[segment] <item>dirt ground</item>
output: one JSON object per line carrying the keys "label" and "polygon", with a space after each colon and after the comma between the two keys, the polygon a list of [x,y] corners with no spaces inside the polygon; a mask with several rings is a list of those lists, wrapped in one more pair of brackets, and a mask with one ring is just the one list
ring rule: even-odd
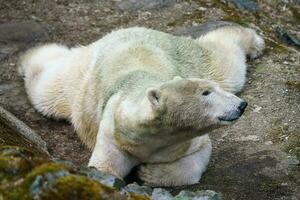
{"label": "dirt ground", "polygon": [[300,87],[300,54],[299,47],[285,44],[278,36],[278,27],[292,35],[296,38],[300,38],[300,6],[299,1],[259,1],[256,10],[245,10],[225,1],[205,0],[140,0],[115,0],[111,1],[99,0],[55,0],[51,1],[43,0],[0,0],[0,105],[14,114],[38,133],[47,142],[50,153],[56,157],[71,161],[78,165],[86,165],[90,155],[89,151],[82,145],[72,127],[69,123],[45,118],[35,111],[27,99],[22,80],[17,71],[18,58],[26,49],[39,43],[52,42],[59,42],[72,46],[80,44],[84,45],[92,42],[115,29],[136,26],[143,26],[175,34],[184,34],[194,36],[198,34],[198,25],[211,20],[224,20],[231,21],[254,28],[263,34],[267,44],[267,48],[263,56],[256,60],[249,62],[248,81],[244,90],[239,96],[248,101],[249,105],[243,117],[235,125],[218,130],[211,134],[214,148],[211,162],[200,183],[190,186],[168,189],[175,193],[184,188],[189,190],[208,189],[221,193],[224,199],[248,199],[293,200],[300,199]]}

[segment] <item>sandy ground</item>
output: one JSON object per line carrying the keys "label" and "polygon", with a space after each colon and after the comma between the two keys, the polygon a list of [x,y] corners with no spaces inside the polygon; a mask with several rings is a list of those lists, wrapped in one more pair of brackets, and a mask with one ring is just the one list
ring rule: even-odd
{"label": "sandy ground", "polygon": [[220,192],[225,199],[300,199],[300,169],[299,165],[300,143],[300,55],[299,48],[285,45],[277,38],[276,27],[280,26],[285,30],[296,37],[300,38],[300,5],[292,1],[258,1],[258,9],[254,11],[245,11],[223,1],[193,0],[162,1],[156,0],[150,1],[144,0],[137,4],[135,0],[128,1],[124,0],[105,1],[101,0],[50,1],[44,0],[37,1],[33,0],[0,0],[0,104],[34,129],[47,142],[50,153],[61,159],[69,160],[78,165],[85,165],[91,153],[80,143],[70,123],[45,118],[35,111],[28,101],[25,92],[22,80],[17,73],[17,64],[18,58],[26,49],[39,43],[52,42],[59,42],[72,46],[80,44],[84,45],[93,42],[112,30],[124,27],[143,26],[175,34],[197,35],[197,28],[199,24],[212,20],[228,20],[257,29],[265,38],[268,46],[264,55],[259,59],[249,62],[248,81],[244,91],[239,95],[250,103],[245,114],[235,125],[215,131],[212,135],[214,146],[212,160],[200,183],[195,185],[169,189],[175,193],[184,188],[192,190],[203,189],[208,189]]}

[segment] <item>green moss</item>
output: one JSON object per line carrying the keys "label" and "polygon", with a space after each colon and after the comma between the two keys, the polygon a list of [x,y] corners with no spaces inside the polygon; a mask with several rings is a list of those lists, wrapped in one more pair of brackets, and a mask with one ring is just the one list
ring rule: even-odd
{"label": "green moss", "polygon": [[263,182],[260,185],[259,191],[260,189],[261,191],[270,193],[271,192],[276,192],[282,187],[280,182],[276,180],[271,181]]}
{"label": "green moss", "polygon": [[267,136],[270,137],[270,138],[273,143],[277,143],[282,142],[284,138],[282,137],[283,135],[283,129],[280,127],[274,127],[272,128],[267,130]]}
{"label": "green moss", "polygon": [[296,156],[299,161],[300,161],[300,132],[294,132],[290,134],[288,138],[287,144],[285,146],[285,150],[289,153]]}
{"label": "green moss", "polygon": [[24,173],[29,171],[33,168],[32,167],[31,163],[30,163],[25,160],[21,158],[15,157],[0,157],[0,180],[7,178],[12,178],[16,176],[24,174]]}
{"label": "green moss", "polygon": [[31,199],[36,196],[40,193],[42,192],[42,190],[48,187],[58,178],[62,176],[65,176],[70,174],[67,170],[67,168],[59,164],[53,163],[45,163],[35,168],[22,179],[18,181],[15,182],[19,183],[12,188],[11,187],[12,191],[8,191],[6,192],[6,196],[10,199],[14,200],[15,199],[22,199],[26,200],[27,199]]}
{"label": "green moss", "polygon": [[151,200],[147,197],[143,196],[137,194],[129,193],[127,197],[127,200]]}
{"label": "green moss", "polygon": [[89,199],[122,199],[122,195],[118,194],[115,189],[102,185],[97,182],[90,179],[84,176],[74,175],[62,177],[56,180],[48,190],[44,191],[41,196],[43,200],[50,200],[54,199],[58,200]]}
{"label": "green moss", "polygon": [[269,71],[269,70],[267,66],[268,65],[262,64],[260,64],[255,67],[255,72],[258,73],[264,73]]}
{"label": "green moss", "polygon": [[28,150],[28,149],[15,146],[1,146],[0,149],[0,156],[26,156],[33,157],[34,155],[35,154]]}
{"label": "green moss", "polygon": [[86,176],[80,175],[78,173],[71,165],[69,166],[63,164],[51,162],[37,155],[26,149],[17,147],[7,146],[2,146],[0,149],[0,199],[19,200],[19,199],[26,200],[38,199],[45,200],[79,200],[83,199],[98,200],[102,199],[105,200],[147,200],[148,198],[137,194],[129,193],[130,194],[121,193],[116,189],[102,184]]}
{"label": "green moss", "polygon": [[39,157],[36,157],[33,153],[28,150],[24,148],[7,146],[3,146],[1,147],[0,148],[0,180],[9,179],[16,179],[30,171],[36,166],[44,162],[45,160]]}
{"label": "green moss", "polygon": [[[270,137],[271,141],[274,143],[279,143],[284,142],[284,150],[288,153],[296,156],[299,161],[300,159],[300,132],[295,131],[291,132],[292,131],[286,131],[282,129],[284,128],[279,127],[275,127],[273,128],[268,130],[267,133],[268,137]],[[284,139],[287,138],[287,140]]]}
{"label": "green moss", "polygon": [[300,82],[299,81],[295,81],[289,80],[286,82],[287,87],[290,89],[296,90],[299,91],[300,89]]}
{"label": "green moss", "polygon": [[37,176],[52,173],[63,172],[68,173],[68,169],[64,166],[60,164],[54,163],[46,163],[36,168],[26,176],[26,181],[28,182],[30,182]]}
{"label": "green moss", "polygon": [[288,9],[290,9],[296,22],[299,23],[300,20],[300,16],[299,9],[296,8],[298,7],[291,7]]}
{"label": "green moss", "polygon": [[270,47],[272,47],[272,51],[274,51],[271,53],[288,53],[288,48],[285,46],[271,41],[267,40],[267,45]]}

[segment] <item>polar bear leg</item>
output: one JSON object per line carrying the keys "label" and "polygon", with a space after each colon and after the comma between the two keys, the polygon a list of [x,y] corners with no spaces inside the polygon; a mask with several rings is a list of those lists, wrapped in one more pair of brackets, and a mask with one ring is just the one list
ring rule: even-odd
{"label": "polar bear leg", "polygon": [[[22,56],[19,64],[19,68],[18,70],[20,75],[24,76],[25,80],[29,83],[46,70],[50,68],[57,67],[61,67],[61,63],[58,62],[59,61],[62,62],[64,60],[60,58],[64,58],[69,55],[70,55],[70,51],[68,47],[58,44],[54,43],[52,44],[48,44],[41,46],[36,47],[29,50]],[[54,62],[52,61],[58,61]]]}
{"label": "polar bear leg", "polygon": [[57,118],[68,118],[70,112],[67,106],[61,105],[63,101],[66,105],[66,101],[61,98],[62,94],[61,84],[58,77],[62,74],[64,69],[66,65],[67,59],[71,54],[71,52],[68,47],[58,44],[48,44],[33,48],[27,51],[21,58],[19,66],[19,72],[24,78],[26,90],[31,101],[35,108],[43,114],[47,116],[51,116]]}
{"label": "polar bear leg", "polygon": [[145,164],[140,167],[138,173],[139,178],[143,181],[148,185],[155,186],[173,186],[188,185],[197,183],[200,179],[202,174],[206,169],[207,166],[210,159],[212,149],[211,140],[202,148],[196,152],[190,155],[183,157],[176,161],[171,163],[151,164]]}
{"label": "polar bear leg", "polygon": [[137,161],[132,158],[128,153],[122,151],[108,140],[98,135],[97,137],[97,141],[92,154],[91,158],[90,158],[88,166],[97,168],[97,169],[111,174],[121,179],[125,177],[130,171],[133,167],[137,165]]}
{"label": "polar bear leg", "polygon": [[246,55],[253,59],[261,55],[265,45],[263,38],[256,33],[253,29],[241,27],[242,26],[227,26],[220,28],[210,32],[207,34],[197,39],[198,41],[203,42],[215,42],[222,46],[226,46],[229,48],[225,48],[225,50],[232,47],[233,46],[238,45],[243,50]]}
{"label": "polar bear leg", "polygon": [[212,74],[212,79],[221,84],[222,88],[229,92],[236,93],[241,91],[245,83],[246,79],[246,56],[254,58],[261,54],[264,47],[264,42],[262,38],[253,30],[248,28],[244,28],[239,26],[226,26],[212,31],[196,40],[203,48],[210,51],[211,59],[211,70],[210,74]]}
{"label": "polar bear leg", "polygon": [[114,112],[113,105],[120,100],[118,95],[114,95],[107,103],[103,113],[102,119],[100,123],[99,130],[96,139],[96,143],[93,150],[91,158],[90,158],[88,166],[97,168],[99,170],[107,172],[122,179],[129,173],[132,168],[138,164],[137,160],[130,155],[126,152],[121,150],[115,143],[114,134],[115,129],[114,118]]}

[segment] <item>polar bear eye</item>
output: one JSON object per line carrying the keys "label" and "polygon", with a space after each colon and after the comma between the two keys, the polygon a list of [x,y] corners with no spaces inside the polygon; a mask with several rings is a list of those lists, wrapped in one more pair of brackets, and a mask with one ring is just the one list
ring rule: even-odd
{"label": "polar bear eye", "polygon": [[205,96],[209,95],[211,92],[207,90],[203,92],[202,95]]}

